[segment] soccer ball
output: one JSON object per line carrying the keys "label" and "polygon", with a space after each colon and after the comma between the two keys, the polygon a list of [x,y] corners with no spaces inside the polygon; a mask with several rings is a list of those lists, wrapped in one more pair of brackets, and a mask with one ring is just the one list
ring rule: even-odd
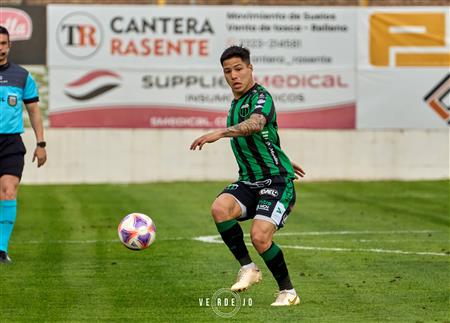
{"label": "soccer ball", "polygon": [[123,245],[128,248],[134,250],[140,250],[144,249],[148,247],[154,242],[156,235],[156,228],[154,223],[152,219],[145,214],[137,213],[133,213],[126,215],[118,225],[118,232],[119,238]]}

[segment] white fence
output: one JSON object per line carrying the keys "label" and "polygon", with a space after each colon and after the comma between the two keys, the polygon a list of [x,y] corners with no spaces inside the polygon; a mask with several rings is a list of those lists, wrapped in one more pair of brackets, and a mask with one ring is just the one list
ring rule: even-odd
{"label": "white fence", "polygon": [[[189,151],[190,142],[205,131],[199,130],[139,130],[131,129],[121,130],[99,129],[48,129],[46,133],[48,160],[47,164],[38,170],[31,162],[35,142],[33,133],[29,128],[23,137],[28,150],[23,178],[23,182],[33,184],[56,183],[128,183],[189,180],[233,180],[237,178],[237,167],[227,139],[205,146],[202,151]],[[374,180],[397,179],[404,180],[427,179],[450,179],[449,165],[450,155],[449,150],[450,132],[447,128],[433,130],[352,130],[348,131],[320,130],[284,130],[280,132],[282,146],[291,159],[299,163],[307,173],[305,180],[311,181],[328,180]]]}

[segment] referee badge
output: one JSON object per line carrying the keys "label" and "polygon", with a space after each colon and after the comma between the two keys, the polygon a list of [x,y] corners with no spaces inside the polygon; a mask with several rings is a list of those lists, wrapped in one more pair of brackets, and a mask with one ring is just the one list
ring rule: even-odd
{"label": "referee badge", "polygon": [[17,96],[13,95],[8,95],[8,103],[9,105],[14,107],[15,106],[17,105]]}
{"label": "referee badge", "polygon": [[249,113],[250,111],[249,104],[245,104],[241,106],[239,111],[239,115],[242,117],[246,117]]}

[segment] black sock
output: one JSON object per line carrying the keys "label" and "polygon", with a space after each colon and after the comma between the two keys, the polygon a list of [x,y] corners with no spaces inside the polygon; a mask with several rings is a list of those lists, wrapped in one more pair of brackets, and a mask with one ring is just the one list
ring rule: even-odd
{"label": "black sock", "polygon": [[286,290],[293,289],[293,285],[292,285],[282,251],[275,243],[272,243],[271,247],[263,253],[261,255],[265,262],[267,266],[276,280],[278,284],[280,290]]}
{"label": "black sock", "polygon": [[223,240],[235,257],[239,262],[241,266],[249,264],[252,262],[243,238],[243,232],[241,227],[235,219],[219,223],[216,223],[217,228]]}

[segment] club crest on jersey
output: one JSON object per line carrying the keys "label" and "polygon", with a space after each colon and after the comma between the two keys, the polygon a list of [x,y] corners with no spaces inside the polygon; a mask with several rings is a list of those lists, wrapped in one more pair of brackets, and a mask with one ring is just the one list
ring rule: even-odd
{"label": "club crest on jersey", "polygon": [[278,191],[274,189],[266,188],[259,190],[259,194],[262,196],[263,195],[267,195],[275,197],[279,196],[278,195]]}
{"label": "club crest on jersey", "polygon": [[249,104],[245,104],[240,107],[239,114],[241,117],[245,117],[249,114],[250,110]]}
{"label": "club crest on jersey", "polygon": [[16,106],[17,104],[17,96],[13,95],[9,95],[8,98],[8,104],[11,106]]}

